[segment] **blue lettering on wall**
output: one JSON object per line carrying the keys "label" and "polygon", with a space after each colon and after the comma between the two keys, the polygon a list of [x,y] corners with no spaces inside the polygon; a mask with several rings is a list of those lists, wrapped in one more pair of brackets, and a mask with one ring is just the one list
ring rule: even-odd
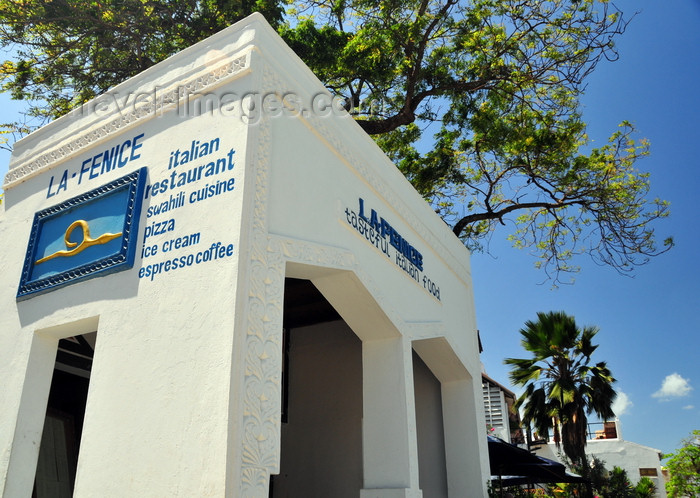
{"label": "blue lettering on wall", "polygon": [[[141,252],[142,264],[138,274],[140,279],[153,281],[160,276],[184,268],[231,258],[235,253],[234,244],[220,241],[212,242],[210,246],[203,240],[207,235],[199,231],[182,234],[178,233],[182,228],[175,217],[178,209],[212,199],[235,190],[235,179],[232,175],[235,165],[235,149],[231,148],[226,152],[220,152],[221,139],[217,137],[212,139],[199,139],[191,140],[189,146],[178,148],[169,152],[167,176],[155,180],[145,188],[144,200],[152,202],[147,209],[148,224],[144,229],[143,244]],[[204,179],[208,181],[202,185],[197,184]],[[195,187],[189,191],[190,184]]]}
{"label": "blue lettering on wall", "polygon": [[423,271],[423,256],[410,244],[382,217],[379,223],[379,218],[375,210],[371,208],[370,220],[367,219],[364,212],[364,200],[359,197],[359,217],[372,227],[375,230],[381,233],[382,239],[388,236],[391,244],[394,248],[420,270]]}
{"label": "blue lettering on wall", "polygon": [[417,283],[422,284],[424,289],[440,301],[440,289],[434,281],[422,274],[424,270],[423,255],[398,232],[386,219],[378,215],[376,209],[371,209],[367,212],[364,199],[358,197],[358,213],[349,208],[345,209],[347,223],[388,258],[392,260],[396,266],[402,270]]}
{"label": "blue lettering on wall", "polygon": [[[168,176],[152,183],[146,187],[146,193],[145,198],[154,197],[174,189],[183,187],[194,182],[217,175],[222,175],[234,169],[235,165],[234,156],[236,151],[232,148],[224,155],[207,162],[203,162],[197,165],[178,169],[179,165],[186,164],[182,162],[182,155],[178,148],[177,156],[171,155],[169,168],[173,170]],[[227,185],[221,184],[226,182],[217,181],[215,186],[206,186],[219,191],[215,194],[209,190],[205,193],[203,198],[201,194],[198,200],[220,194],[224,188],[230,190],[234,186],[232,181],[229,189]],[[218,148],[218,138],[211,142],[216,142]],[[191,203],[196,202],[196,200],[189,199]],[[194,154],[199,158],[201,155]]]}
{"label": "blue lettering on wall", "polygon": [[169,170],[181,165],[183,165],[193,160],[210,154],[219,150],[220,138],[218,137],[208,141],[192,140],[189,149],[180,150],[179,148],[170,152],[170,156],[168,168]]}
{"label": "blue lettering on wall", "polygon": [[230,243],[227,244],[219,241],[210,245],[207,249],[195,252],[190,252],[184,255],[178,256],[159,262],[144,265],[139,270],[139,278],[146,278],[152,281],[160,274],[167,273],[175,270],[213,261],[229,258],[233,256],[235,251],[234,244]]}
{"label": "blue lettering on wall", "polygon": [[144,137],[144,132],[137,135],[82,161],[79,170],[69,174],[70,169],[65,169],[56,180],[56,175],[51,176],[47,190],[46,198],[50,198],[59,193],[68,189],[69,185],[69,180],[73,179],[79,185],[84,181],[89,180],[93,180],[104,174],[114,170],[123,168],[131,161],[138,160],[141,156],[142,141]]}

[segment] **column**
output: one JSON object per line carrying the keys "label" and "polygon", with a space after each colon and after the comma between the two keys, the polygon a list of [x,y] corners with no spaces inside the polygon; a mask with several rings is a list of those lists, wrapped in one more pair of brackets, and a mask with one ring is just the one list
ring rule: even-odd
{"label": "column", "polygon": [[364,488],[360,493],[361,498],[420,498],[417,445],[411,343],[402,337],[394,337],[389,339],[367,340],[363,342],[363,436]]}
{"label": "column", "polygon": [[476,406],[476,400],[481,401],[481,383],[477,394],[473,376],[468,379],[461,379],[442,383],[443,414],[445,437],[445,446],[447,465],[447,475],[449,496],[461,497],[472,496],[487,496],[486,481],[489,474],[488,451],[483,412],[483,407]]}

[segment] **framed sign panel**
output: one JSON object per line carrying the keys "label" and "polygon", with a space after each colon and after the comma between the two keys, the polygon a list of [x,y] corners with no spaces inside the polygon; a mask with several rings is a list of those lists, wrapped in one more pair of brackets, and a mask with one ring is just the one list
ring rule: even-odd
{"label": "framed sign panel", "polygon": [[127,175],[88,192],[36,213],[33,221],[17,297],[21,300],[87,279],[129,269],[134,263],[143,195],[147,174],[146,168],[142,168]]}

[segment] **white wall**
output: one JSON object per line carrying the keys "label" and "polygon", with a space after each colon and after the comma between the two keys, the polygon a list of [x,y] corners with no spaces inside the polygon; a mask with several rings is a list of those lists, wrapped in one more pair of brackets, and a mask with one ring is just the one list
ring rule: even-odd
{"label": "white wall", "polygon": [[[149,110],[134,104],[135,95],[151,95],[154,87],[166,94],[183,86],[240,79],[246,71],[230,65],[234,59],[217,59],[210,49],[238,54],[242,48],[239,37],[221,37],[188,51],[113,89],[111,96],[126,99],[108,112],[72,113],[17,143],[5,186],[3,240],[11,241],[0,264],[0,341],[3,409],[0,422],[0,487],[4,496],[17,497],[30,495],[57,340],[69,336],[97,331],[100,338],[96,346],[76,479],[75,496],[225,496],[228,467],[227,457],[231,419],[230,395],[237,312],[241,222],[247,216],[239,183],[245,183],[247,127],[240,121],[224,121],[209,115],[185,115],[164,105]],[[77,283],[19,302],[15,298],[34,213],[106,184],[140,167],[147,167],[151,186],[182,170],[207,164],[208,159],[225,159],[235,149],[234,169],[145,198],[134,268]],[[125,166],[91,177],[80,168],[97,154],[142,134],[139,154]],[[148,277],[144,269],[203,251],[218,243],[235,248],[225,257]],[[173,151],[189,149],[193,140],[204,141],[219,138],[219,149],[208,157],[171,170],[168,162]],[[190,196],[215,180],[235,180],[236,189],[193,203]],[[167,213],[148,215],[146,210],[184,192],[185,204]],[[166,244],[174,238],[200,233],[196,246],[166,252]],[[166,222],[169,229],[145,239],[146,228]],[[231,68],[205,81],[200,77],[213,67]],[[141,255],[143,245],[158,247],[157,255]],[[68,178],[64,189],[56,189],[58,178]],[[249,62],[244,53],[238,59]]]}
{"label": "white wall", "polygon": [[[74,496],[266,496],[269,476],[280,471],[280,376],[282,361],[282,298],[285,276],[311,279],[362,342],[363,497],[421,497],[412,352],[414,348],[441,385],[448,490],[451,496],[483,496],[488,471],[477,339],[468,252],[365,133],[347,116],[306,113],[276,115],[256,99],[292,92],[308,104],[326,90],[257,14],[117,86],[97,105],[67,115],[18,143],[6,181],[0,237],[10,243],[0,264],[0,375],[4,382],[0,397],[0,488],[5,496],[26,496],[30,490],[57,341],[62,337],[98,331]],[[74,284],[18,303],[15,295],[34,213],[81,194],[140,167],[148,167],[151,195],[145,197],[137,247],[157,248],[157,254],[139,253],[133,269]],[[194,202],[213,177],[173,186],[169,182],[191,165],[172,166],[173,152],[216,138],[220,144],[215,157],[236,163],[218,178],[235,183],[235,189]],[[140,155],[123,168],[92,177],[80,169],[98,153],[143,133]],[[362,198],[367,219],[373,212],[422,255],[423,269],[411,268],[383,234],[370,237],[357,226]],[[213,247],[232,247],[221,259],[165,271],[165,263]],[[188,109],[198,93],[219,102],[214,113],[197,114]],[[169,240],[195,233],[202,235],[196,246],[165,252]],[[182,192],[188,201],[172,211],[146,213]],[[258,115],[241,115],[241,96],[249,95]],[[173,230],[146,238],[146,228],[164,222]],[[52,190],[58,178],[66,178],[65,188]],[[233,108],[222,104],[227,96],[235,98]],[[156,184],[169,188],[153,195]]]}
{"label": "white wall", "polygon": [[[632,484],[636,485],[641,478],[639,468],[656,468],[658,477],[650,477],[656,485],[656,496],[660,498],[666,498],[665,482],[662,472],[659,456],[659,450],[621,439],[603,439],[601,440],[587,440],[586,453],[589,459],[594,456],[603,461],[606,469],[610,472],[616,466],[625,470]],[[561,462],[559,456],[564,452],[557,449],[554,443],[548,443],[535,452],[540,456]]]}
{"label": "white wall", "polygon": [[438,380],[417,354],[413,353],[414,381],[415,390],[419,467],[419,482],[424,498],[440,498],[448,496],[448,484],[446,470],[445,441],[442,406],[441,386]]}
{"label": "white wall", "polygon": [[647,468],[656,469],[657,477],[649,476],[657,487],[656,496],[662,498],[666,497],[665,482],[662,472],[659,456],[659,450],[620,439],[611,439],[609,440],[592,440],[587,443],[586,452],[589,458],[595,456],[604,462],[607,469],[611,470],[616,466],[625,470],[632,484],[636,485],[641,478],[640,473],[640,468]]}
{"label": "white wall", "polygon": [[282,443],[280,473],[273,477],[273,497],[322,497],[326,496],[356,498],[362,488],[362,357],[361,342],[343,322],[331,322],[291,330],[289,334],[289,400],[286,423],[282,423]]}

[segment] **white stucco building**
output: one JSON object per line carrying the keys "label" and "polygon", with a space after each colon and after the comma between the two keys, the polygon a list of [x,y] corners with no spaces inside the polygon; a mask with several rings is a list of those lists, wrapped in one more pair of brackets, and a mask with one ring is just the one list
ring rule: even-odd
{"label": "white stucco building", "polygon": [[611,469],[615,467],[619,467],[625,470],[632,484],[636,485],[642,477],[649,477],[654,483],[656,487],[656,498],[666,498],[665,481],[661,461],[663,454],[660,450],[623,439],[619,420],[605,423],[606,429],[599,431],[595,438],[587,442],[586,452],[590,457],[594,456],[605,462],[606,468]]}
{"label": "white stucco building", "polygon": [[4,185],[5,197],[0,214],[0,379],[0,495],[9,498],[36,496],[117,497],[383,497],[483,497],[489,473],[473,295],[467,250],[368,137],[259,15],[254,15],[150,69],[16,143]]}
{"label": "white stucco building", "polygon": [[[589,458],[596,457],[603,461],[606,469],[611,470],[615,467],[619,467],[625,470],[632,485],[636,485],[642,477],[649,477],[654,483],[656,487],[656,498],[666,498],[665,479],[662,471],[661,460],[662,454],[659,450],[623,439],[619,420],[602,423],[601,430],[595,431],[587,442],[585,453]],[[535,452],[539,455],[551,459],[558,460],[559,453],[553,442],[542,446]]]}

